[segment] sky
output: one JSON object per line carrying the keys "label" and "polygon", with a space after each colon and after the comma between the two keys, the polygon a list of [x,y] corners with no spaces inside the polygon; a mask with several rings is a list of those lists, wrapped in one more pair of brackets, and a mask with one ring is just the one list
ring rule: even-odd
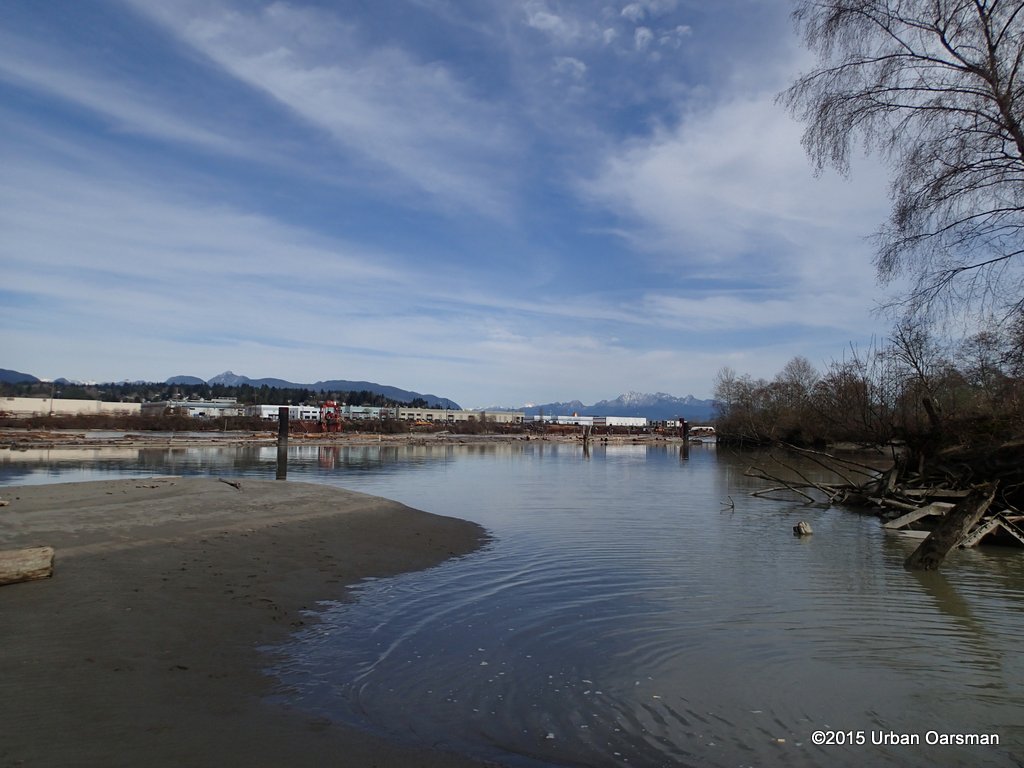
{"label": "sky", "polygon": [[820,368],[886,333],[869,237],[887,216],[886,169],[869,158],[857,160],[850,175],[815,174],[800,144],[802,129],[774,100],[812,62],[793,30],[785,0],[355,0],[272,2],[253,0],[6,0],[0,14],[0,366],[47,378],[162,381],[173,375],[212,376],[223,371],[305,383],[336,378],[368,380],[450,398],[468,407],[614,398],[627,390],[710,397],[721,367],[769,379],[798,354]]}

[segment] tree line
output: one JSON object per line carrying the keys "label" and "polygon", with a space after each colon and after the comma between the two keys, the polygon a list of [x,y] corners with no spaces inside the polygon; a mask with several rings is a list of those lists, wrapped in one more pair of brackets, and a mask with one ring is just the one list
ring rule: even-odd
{"label": "tree line", "polygon": [[990,444],[1020,435],[1024,426],[1024,314],[1009,326],[983,330],[957,342],[945,342],[927,326],[902,323],[887,338],[865,350],[852,347],[842,359],[832,361],[820,372],[804,357],[794,357],[772,379],[756,378],[723,367],[716,376],[714,394],[718,404],[717,426],[721,441],[750,444],[782,442],[805,446],[841,442],[878,445],[901,440],[922,454],[933,453],[941,447],[956,444]]}
{"label": "tree line", "polygon": [[890,215],[875,233],[875,271],[881,283],[895,289],[884,301],[895,323],[889,338],[863,349],[851,348],[845,356],[818,372],[805,358],[795,357],[770,381],[722,369],[716,379],[720,433],[737,441],[813,443],[842,440],[875,444],[904,439],[920,457],[934,456],[959,444],[983,448],[1024,435],[1024,81],[1024,0],[794,0],[793,21],[814,61],[777,99],[804,125],[803,144],[816,169],[849,172],[851,153],[861,148],[884,161],[890,170]]}
{"label": "tree line", "polygon": [[368,390],[350,391],[317,391],[307,388],[274,387],[269,385],[177,384],[133,382],[99,384],[95,385],[59,384],[46,382],[0,383],[0,395],[23,397],[54,397],[64,399],[88,399],[109,402],[153,402],[162,400],[232,398],[243,404],[264,405],[294,405],[319,403],[328,400],[359,406],[378,407],[401,406],[419,408],[429,407],[424,398],[415,398],[408,402],[395,400]]}

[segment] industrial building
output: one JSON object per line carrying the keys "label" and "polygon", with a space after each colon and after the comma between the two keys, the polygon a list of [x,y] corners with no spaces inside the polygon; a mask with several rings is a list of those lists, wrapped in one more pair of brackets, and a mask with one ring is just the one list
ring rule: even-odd
{"label": "industrial building", "polygon": [[141,403],[107,402],[84,399],[41,398],[25,397],[0,397],[0,414],[17,418],[25,418],[50,415],[69,416],[102,414],[109,415],[137,415],[141,413]]}
{"label": "industrial building", "polygon": [[648,420],[644,417],[608,416],[551,415],[546,414],[526,417],[527,422],[559,425],[603,427],[625,427],[644,428],[648,426]]}
{"label": "industrial building", "polygon": [[215,398],[211,400],[175,400],[159,401],[143,403],[141,413],[145,415],[183,415],[195,418],[215,418],[234,417],[243,415],[246,407],[236,402],[235,398]]}
{"label": "industrial building", "polygon": [[[490,423],[501,424],[522,424],[524,415],[520,412],[490,412],[444,409],[414,408],[402,406],[386,407],[335,405],[326,404],[322,406],[289,406],[289,420],[316,421],[321,419],[323,408],[328,408],[339,417],[346,420],[368,420],[387,419],[416,422],[437,423],[461,423],[485,420]],[[245,415],[277,421],[279,408],[287,406],[270,405],[251,405],[245,407]]]}

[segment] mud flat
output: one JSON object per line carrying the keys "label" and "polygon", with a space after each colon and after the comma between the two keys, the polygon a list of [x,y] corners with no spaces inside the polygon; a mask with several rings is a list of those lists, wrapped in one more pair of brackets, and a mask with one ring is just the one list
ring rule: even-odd
{"label": "mud flat", "polygon": [[275,682],[260,671],[272,661],[257,648],[280,641],[304,623],[315,621],[317,600],[345,599],[347,586],[363,578],[422,569],[473,551],[487,539],[484,531],[473,523],[421,512],[384,499],[319,485],[242,479],[240,490],[215,478],[157,478],[1,488],[0,496],[10,504],[0,508],[0,550],[46,545],[56,550],[53,578],[0,587],[0,701],[0,766],[473,766],[481,763],[438,750],[408,748],[265,701]]}

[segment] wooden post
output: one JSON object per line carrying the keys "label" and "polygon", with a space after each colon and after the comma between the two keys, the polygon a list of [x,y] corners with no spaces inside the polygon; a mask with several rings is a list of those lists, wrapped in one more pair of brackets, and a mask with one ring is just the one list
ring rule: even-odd
{"label": "wooden post", "polygon": [[961,542],[982,517],[992,502],[998,485],[999,481],[974,488],[971,493],[946,514],[932,532],[906,560],[903,566],[910,570],[934,570],[938,568],[948,551]]}
{"label": "wooden post", "polygon": [[279,407],[278,413],[279,426],[277,448],[277,467],[276,480],[287,480],[287,473],[289,425],[289,411],[288,407]]}
{"label": "wooden post", "polygon": [[680,430],[683,441],[683,445],[682,447],[684,460],[689,460],[689,434],[690,426],[685,419],[680,419]]}

